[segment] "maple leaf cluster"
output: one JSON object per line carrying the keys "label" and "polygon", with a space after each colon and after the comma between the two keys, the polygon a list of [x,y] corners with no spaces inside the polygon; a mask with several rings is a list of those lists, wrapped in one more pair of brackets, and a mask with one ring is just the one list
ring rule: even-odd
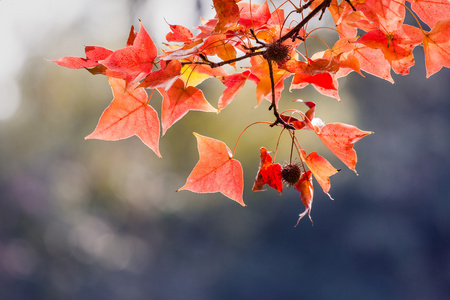
{"label": "maple leaf cluster", "polygon": [[[265,185],[282,192],[284,183],[300,191],[301,200],[306,209],[300,216],[310,215],[313,196],[313,176],[325,194],[329,195],[330,176],[339,171],[315,151],[308,154],[302,149],[296,133],[300,130],[310,130],[350,169],[355,171],[357,156],[352,146],[363,137],[371,133],[343,123],[324,124],[316,115],[314,102],[304,102],[308,108],[306,112],[296,109],[279,112],[278,106],[286,79],[292,78],[289,89],[301,89],[311,84],[319,93],[340,100],[337,79],[354,71],[362,75],[362,71],[392,82],[391,70],[404,76],[415,63],[413,53],[416,45],[424,48],[427,77],[450,65],[450,2],[446,0],[325,0],[288,1],[279,6],[267,1],[262,4],[253,4],[235,0],[212,0],[217,16],[201,23],[196,29],[196,34],[182,25],[171,25],[160,53],[141,22],[138,33],[132,27],[125,47],[114,51],[98,46],[85,46],[85,57],[64,57],[54,61],[58,65],[75,69],[85,69],[94,74],[107,75],[114,96],[113,100],[103,113],[94,131],[85,139],[117,140],[136,135],[160,157],[159,142],[161,135],[190,111],[219,112],[229,105],[249,80],[256,85],[256,105],[267,100],[276,120],[258,122],[279,128],[291,136],[291,158],[289,164],[283,166],[275,162],[266,147],[260,149],[260,165],[253,187],[254,191],[263,190]],[[234,158],[234,154],[222,141],[196,134],[200,158],[182,189],[202,193],[219,192],[244,206],[243,195],[243,172],[241,164]],[[338,39],[333,46],[312,55],[302,54],[299,49],[307,46],[311,33],[317,29],[306,26],[312,18],[321,18],[328,10],[335,23]],[[223,83],[224,89],[216,108],[207,101],[203,93],[197,86],[208,78],[216,78]],[[161,117],[149,102],[155,90],[162,95]],[[404,24],[407,12],[416,19],[416,26]],[[301,163],[292,163],[292,153],[297,153]],[[232,74],[223,66],[231,66]],[[248,62],[243,67],[238,62]]]}

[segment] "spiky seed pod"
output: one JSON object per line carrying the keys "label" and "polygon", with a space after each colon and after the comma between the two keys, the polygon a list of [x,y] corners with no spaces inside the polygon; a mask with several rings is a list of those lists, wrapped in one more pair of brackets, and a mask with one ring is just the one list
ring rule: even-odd
{"label": "spiky seed pod", "polygon": [[274,42],[270,44],[269,44],[266,50],[263,55],[264,58],[269,61],[281,64],[287,60],[291,58],[289,54],[291,49],[291,47],[287,45],[285,45],[277,41]]}
{"label": "spiky seed pod", "polygon": [[282,179],[288,186],[291,186],[296,184],[300,178],[301,174],[302,173],[299,165],[295,163],[291,163],[283,166],[281,173]]}

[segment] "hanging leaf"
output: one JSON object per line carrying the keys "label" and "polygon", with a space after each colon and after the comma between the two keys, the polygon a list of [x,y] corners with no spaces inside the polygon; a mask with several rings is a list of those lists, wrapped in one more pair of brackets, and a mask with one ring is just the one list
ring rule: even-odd
{"label": "hanging leaf", "polygon": [[243,201],[243,171],[240,162],[232,158],[231,150],[221,141],[194,133],[197,140],[199,156],[199,160],[191,173],[188,177],[185,185],[177,190],[189,190],[198,193],[213,193],[218,192],[246,207]]}

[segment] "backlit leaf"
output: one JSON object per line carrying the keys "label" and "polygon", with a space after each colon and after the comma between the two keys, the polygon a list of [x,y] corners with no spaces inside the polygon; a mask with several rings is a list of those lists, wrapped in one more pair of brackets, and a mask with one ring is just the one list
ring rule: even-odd
{"label": "backlit leaf", "polygon": [[373,132],[367,131],[363,131],[352,125],[341,123],[329,123],[321,128],[316,132],[323,143],[346,165],[352,170],[356,173],[355,167],[357,160],[357,156],[355,151],[353,148],[354,144],[362,138],[372,133]]}
{"label": "backlit leaf", "polygon": [[198,193],[213,193],[218,192],[246,207],[243,201],[243,171],[240,162],[232,158],[231,150],[221,141],[194,133],[197,140],[199,156],[199,160],[191,173],[188,177],[185,185],[178,190],[189,190]]}
{"label": "backlit leaf", "polygon": [[425,59],[427,74],[427,78],[437,72],[443,67],[450,68],[450,18],[443,20],[436,23],[430,32],[423,37],[423,44],[425,55]]}
{"label": "backlit leaf", "polygon": [[216,112],[217,110],[208,103],[204,97],[203,92],[197,88],[192,86],[185,87],[184,82],[180,79],[178,79],[167,92],[161,88],[157,89],[163,97],[162,108],[162,123],[163,135],[173,124],[179,120],[188,112],[192,110],[211,112]]}
{"label": "backlit leaf", "polygon": [[84,139],[96,139],[114,141],[127,138],[136,135],[151,149],[160,157],[159,147],[160,125],[157,113],[152,107],[148,105],[149,100],[146,92],[144,88],[136,88],[137,83],[126,90],[126,85],[124,80],[113,78],[109,78],[109,82],[111,86],[114,95],[114,99],[102,115],[95,130]]}

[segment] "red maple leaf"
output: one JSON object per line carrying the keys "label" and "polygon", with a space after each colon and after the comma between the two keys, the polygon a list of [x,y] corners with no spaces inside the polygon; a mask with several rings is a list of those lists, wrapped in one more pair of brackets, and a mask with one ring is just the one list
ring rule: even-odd
{"label": "red maple leaf", "polygon": [[305,87],[309,84],[312,84],[316,90],[323,94],[340,100],[337,88],[338,84],[333,75],[338,71],[340,66],[338,58],[322,59],[310,60],[308,63],[294,59],[291,59],[284,64],[283,68],[294,74],[294,77],[291,84],[290,89],[301,89]]}
{"label": "red maple leaf", "polygon": [[169,42],[181,42],[185,43],[186,42],[190,42],[193,37],[193,35],[191,31],[187,28],[183,26],[179,25],[169,25],[171,30],[166,36],[166,40]]}
{"label": "red maple leaf", "polygon": [[102,47],[96,46],[86,46],[85,49],[86,58],[76,57],[64,57],[60,59],[52,61],[59,65],[64,67],[76,69],[85,68],[90,68],[95,67],[100,64],[97,61],[105,59],[111,55],[113,51]]}
{"label": "red maple leaf", "polygon": [[239,24],[247,28],[251,28],[256,31],[261,27],[267,24],[271,16],[271,15],[267,1],[260,5],[258,4],[254,4],[246,3],[242,2],[238,4],[240,12]]}
{"label": "red maple leaf", "polygon": [[132,84],[144,78],[151,73],[153,66],[153,62],[157,55],[157,49],[144,27],[140,22],[140,29],[133,42],[133,44],[121,49],[115,51],[107,58],[99,62],[110,70],[124,74],[128,87]]}
{"label": "red maple leaf", "polygon": [[151,149],[160,157],[159,147],[160,125],[157,113],[152,107],[148,105],[149,99],[144,88],[137,88],[137,83],[126,90],[125,81],[117,78],[109,78],[109,82],[113,91],[114,99],[102,115],[95,130],[84,139],[96,139],[114,141],[127,138],[136,135]]}
{"label": "red maple leaf", "polygon": [[303,114],[302,112],[295,110],[294,111],[304,116],[303,120],[300,120],[296,118],[291,115],[287,115],[281,114],[280,116],[284,121],[293,126],[296,130],[302,129],[306,127],[306,129],[315,130],[315,126],[312,123],[312,121],[315,117],[315,109],[316,105],[314,102],[308,101],[297,100],[294,102],[301,102],[308,106],[309,110],[305,113]]}
{"label": "red maple leaf", "polygon": [[272,162],[272,158],[266,148],[262,147],[260,150],[260,164],[258,172],[254,182],[253,191],[260,191],[264,190],[263,186],[267,184],[272,188],[275,189],[281,193],[283,189],[283,185],[281,173],[282,168],[280,164],[275,164]]}
{"label": "red maple leaf", "polygon": [[192,110],[211,112],[216,112],[217,110],[209,104],[205,98],[202,91],[195,87],[191,86],[185,87],[184,83],[181,79],[177,79],[167,92],[161,88],[157,89],[163,97],[162,108],[161,112],[163,135],[173,124],[179,120],[188,112]]}
{"label": "red maple leaf", "polygon": [[199,160],[191,173],[188,177],[185,185],[177,190],[189,190],[198,193],[213,193],[218,192],[246,207],[243,201],[243,172],[242,167],[239,161],[233,159],[230,149],[221,141],[194,133],[197,140],[199,156]]}

